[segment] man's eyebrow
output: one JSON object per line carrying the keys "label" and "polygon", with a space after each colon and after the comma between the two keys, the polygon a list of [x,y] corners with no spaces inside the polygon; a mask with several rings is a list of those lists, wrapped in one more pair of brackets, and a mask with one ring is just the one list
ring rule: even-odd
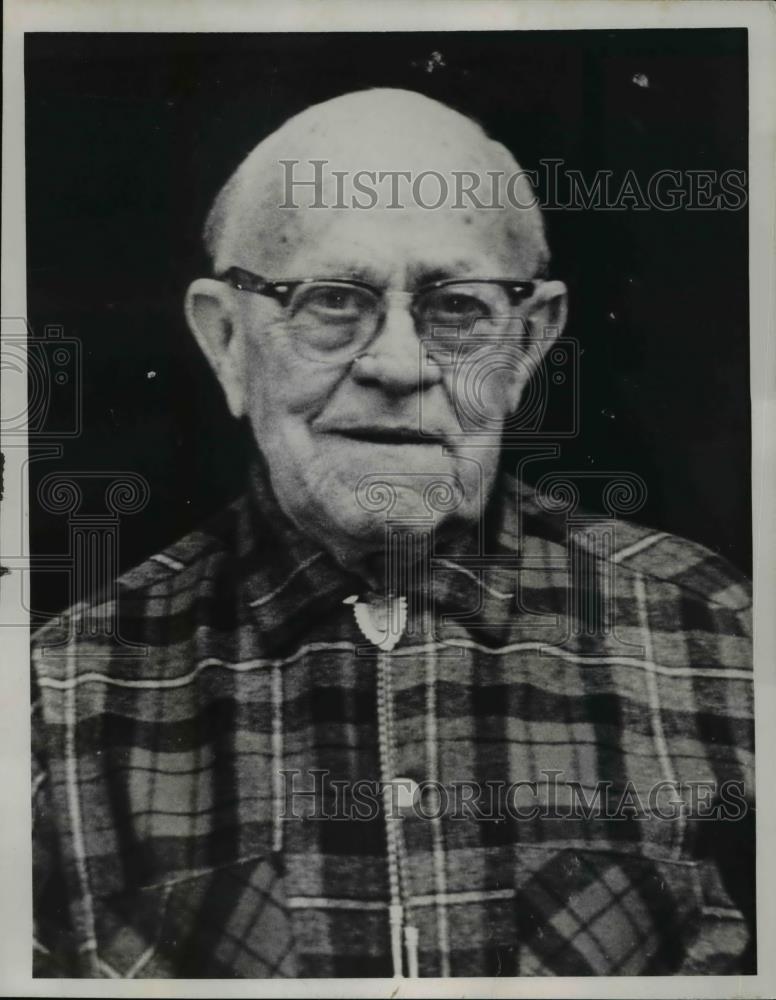
{"label": "man's eyebrow", "polygon": [[473,273],[470,265],[463,262],[458,262],[447,266],[421,267],[413,275],[416,284],[422,285],[457,277],[465,277],[469,276]]}
{"label": "man's eyebrow", "polygon": [[444,264],[429,266],[420,264],[417,269],[413,270],[411,284],[416,287],[448,279],[463,278],[481,278],[502,277],[497,267],[494,271],[493,265],[487,266],[482,260],[469,258],[459,258]]}
{"label": "man's eyebrow", "polygon": [[[420,262],[416,267],[410,267],[405,286],[410,289],[423,286],[438,281],[459,277],[463,278],[476,276],[481,277],[492,276],[470,260],[462,258],[446,264],[427,265]],[[331,262],[317,269],[308,276],[319,278],[338,278],[358,280],[383,288],[387,284],[385,272],[367,264],[348,264]]]}
{"label": "man's eyebrow", "polygon": [[311,270],[309,277],[320,278],[335,278],[359,280],[377,286],[384,283],[383,278],[375,269],[367,265],[350,265],[330,263]]}

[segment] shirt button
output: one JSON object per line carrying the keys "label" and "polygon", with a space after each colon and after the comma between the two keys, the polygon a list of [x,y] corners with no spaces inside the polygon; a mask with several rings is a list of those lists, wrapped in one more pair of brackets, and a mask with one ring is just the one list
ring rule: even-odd
{"label": "shirt button", "polygon": [[394,807],[401,810],[411,809],[413,805],[419,788],[418,783],[412,779],[407,777],[398,777],[393,779],[387,784],[386,791],[391,796],[391,800]]}

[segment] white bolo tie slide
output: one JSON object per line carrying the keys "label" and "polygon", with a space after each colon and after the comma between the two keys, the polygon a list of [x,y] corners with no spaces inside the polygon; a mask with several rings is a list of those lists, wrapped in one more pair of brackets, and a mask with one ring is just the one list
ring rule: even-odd
{"label": "white bolo tie slide", "polygon": [[352,605],[356,623],[364,637],[381,651],[390,652],[397,644],[405,630],[407,618],[407,598],[403,596],[397,597],[373,597],[366,602],[357,595],[351,595],[342,603]]}

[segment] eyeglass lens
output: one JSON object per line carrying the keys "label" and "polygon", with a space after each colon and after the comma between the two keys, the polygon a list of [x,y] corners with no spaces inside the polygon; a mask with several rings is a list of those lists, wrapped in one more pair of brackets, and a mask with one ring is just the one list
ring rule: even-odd
{"label": "eyeglass lens", "polygon": [[[366,348],[378,331],[383,315],[383,300],[379,294],[361,286],[342,283],[310,282],[296,288],[287,305],[287,327],[300,353],[318,360],[340,361],[355,356]],[[450,285],[422,290],[414,296],[411,307],[419,336],[430,350],[441,337],[446,341],[448,351],[451,339],[464,346],[481,342],[481,338],[499,332],[517,311],[505,289],[495,284],[461,282]]]}

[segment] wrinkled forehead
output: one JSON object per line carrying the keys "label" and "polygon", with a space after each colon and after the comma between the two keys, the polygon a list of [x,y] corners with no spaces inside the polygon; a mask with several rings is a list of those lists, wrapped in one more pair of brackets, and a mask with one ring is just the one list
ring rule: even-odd
{"label": "wrinkled forehead", "polygon": [[[509,178],[520,174],[520,167],[503,147],[489,139],[476,123],[443,105],[410,92],[378,91],[349,95],[312,108],[293,119],[253,150],[231,180],[214,215],[217,232],[216,267],[235,265],[288,276],[287,267],[294,260],[352,249],[353,254],[429,253],[461,258],[489,255],[501,258],[518,258],[523,269],[542,256],[543,233],[540,215],[534,207],[516,208],[504,194]],[[530,191],[524,177],[512,189],[523,206],[530,206]]]}

